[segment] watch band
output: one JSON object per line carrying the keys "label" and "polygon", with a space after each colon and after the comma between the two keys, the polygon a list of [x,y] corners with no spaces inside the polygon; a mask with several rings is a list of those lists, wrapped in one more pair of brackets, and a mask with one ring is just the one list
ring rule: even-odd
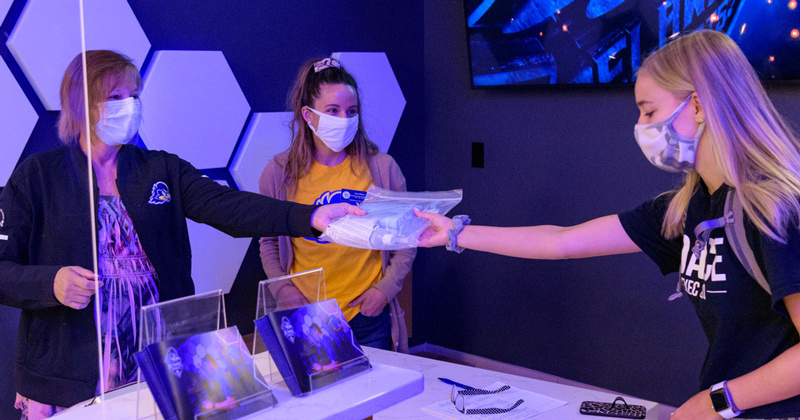
{"label": "watch band", "polygon": [[734,418],[742,414],[744,412],[737,409],[727,385],[727,381],[723,381],[712,386],[710,390],[710,396],[714,410],[721,416],[726,419]]}

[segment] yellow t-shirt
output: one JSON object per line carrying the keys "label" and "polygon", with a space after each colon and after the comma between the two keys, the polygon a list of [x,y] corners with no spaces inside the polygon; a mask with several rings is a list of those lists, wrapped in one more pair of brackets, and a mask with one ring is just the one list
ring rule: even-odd
{"label": "yellow t-shirt", "polygon": [[[359,313],[360,307],[348,307],[349,303],[380,280],[382,276],[381,251],[352,248],[332,243],[322,242],[314,238],[291,238],[294,257],[289,273],[295,273],[320,267],[324,270],[327,298],[336,298],[348,322]],[[365,168],[361,178],[352,172],[350,164],[351,160],[349,155],[340,165],[329,167],[314,161],[308,173],[299,181],[297,189],[292,201],[304,204],[314,204],[321,205],[346,201],[343,197],[349,198],[364,193],[371,184],[369,169]],[[308,297],[316,299],[317,289],[298,284],[298,288]]]}

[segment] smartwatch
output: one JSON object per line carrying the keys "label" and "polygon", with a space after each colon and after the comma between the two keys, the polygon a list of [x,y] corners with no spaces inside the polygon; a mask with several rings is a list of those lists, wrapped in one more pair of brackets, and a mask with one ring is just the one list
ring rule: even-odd
{"label": "smartwatch", "polygon": [[712,386],[710,390],[710,396],[714,410],[721,416],[726,419],[734,418],[742,414],[744,412],[737,409],[727,385],[727,381],[723,381]]}

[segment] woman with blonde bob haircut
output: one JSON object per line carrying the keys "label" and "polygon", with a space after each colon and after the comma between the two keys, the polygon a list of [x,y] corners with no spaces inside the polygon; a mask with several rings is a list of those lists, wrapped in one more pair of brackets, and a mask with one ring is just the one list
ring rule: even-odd
{"label": "woman with blonde bob haircut", "polygon": [[[115,84],[121,82],[134,86],[140,91],[142,87],[142,80],[139,71],[129,58],[109,50],[92,50],[86,52],[88,62],[92,63],[87,69],[89,108],[90,112],[89,124],[94,134],[94,127],[100,119],[98,104],[107,101]],[[61,85],[60,92],[63,104],[58,124],[58,132],[60,140],[67,145],[79,145],[80,134],[85,131],[84,108],[84,97],[82,64],[81,60],[72,60],[65,72]]]}
{"label": "woman with blonde bob haircut", "polygon": [[[678,291],[670,299],[686,295],[695,307],[710,344],[700,378],[700,392],[679,407],[672,416],[672,420],[700,420],[738,417],[753,419],[800,418],[800,257],[800,204],[800,146],[795,135],[774,108],[744,54],[728,36],[715,31],[700,31],[681,36],[647,58],[639,70],[634,93],[641,114],[633,132],[645,156],[659,169],[686,173],[682,185],[626,212],[602,217],[572,227],[540,226],[505,228],[464,225],[464,217],[452,219],[429,213],[417,213],[433,223],[420,240],[424,246],[447,245],[449,249],[465,248],[523,258],[562,259],[642,252],[656,262],[663,273],[679,272]],[[724,226],[735,222],[726,212],[725,200],[734,194],[744,209],[745,239],[768,283],[762,287],[746,270],[732,248],[743,244],[728,236]]]}

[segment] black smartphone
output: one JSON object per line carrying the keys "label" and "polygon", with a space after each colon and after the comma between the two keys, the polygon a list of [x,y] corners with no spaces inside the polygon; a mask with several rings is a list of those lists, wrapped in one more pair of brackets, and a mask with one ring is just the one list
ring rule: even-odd
{"label": "black smartphone", "polygon": [[586,401],[582,402],[580,409],[580,414],[590,415],[612,417],[635,419],[644,419],[646,416],[646,407],[639,405],[630,405],[624,402],[618,403],[621,398],[619,398],[613,402],[606,402]]}

